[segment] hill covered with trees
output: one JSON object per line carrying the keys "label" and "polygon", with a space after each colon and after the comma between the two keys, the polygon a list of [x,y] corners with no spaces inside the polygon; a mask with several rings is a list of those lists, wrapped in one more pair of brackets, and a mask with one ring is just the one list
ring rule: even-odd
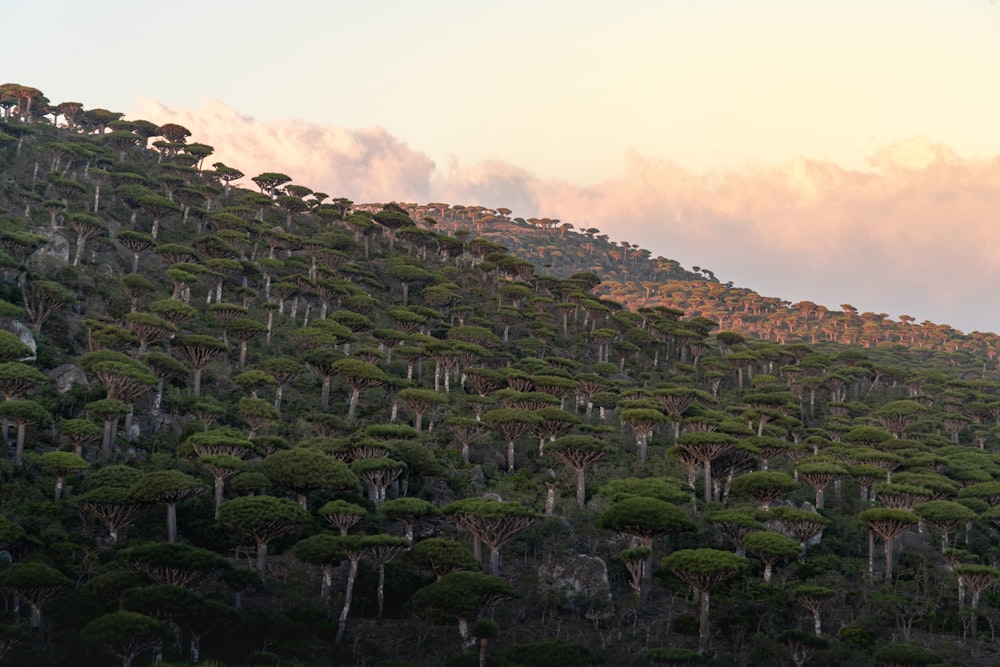
{"label": "hill covered with trees", "polygon": [[[652,259],[651,252],[627,241],[616,242],[595,228],[575,228],[572,223],[546,218],[513,218],[511,209],[431,203],[427,204],[401,204],[411,217],[447,234],[472,235],[498,244],[514,255],[533,263],[539,272],[563,278],[582,271],[595,273],[603,279],[594,292],[631,309],[661,306],[682,310],[686,317],[702,316],[713,320],[721,330],[729,330],[756,338],[783,343],[828,341],[868,348],[902,343],[908,347],[944,351],[960,351],[995,357],[1000,349],[1000,338],[994,332],[962,332],[950,326],[899,314],[894,320],[888,313],[861,312],[851,304],[841,304],[838,310],[810,301],[792,302],[779,297],[762,295],[749,288],[721,282],[712,270],[695,266],[688,272],[677,261],[660,256]],[[383,204],[359,204],[359,210],[377,211]]]}
{"label": "hill covered with trees", "polygon": [[0,461],[0,665],[140,664],[307,665],[862,665],[995,665],[997,620],[1000,382],[991,340],[948,331],[924,337],[930,326],[765,299],[636,249],[556,221],[512,219],[509,211],[439,204],[354,205],[348,193],[322,193],[281,173],[248,174],[217,161],[196,130],[69,102],[53,103],[38,88],[0,85],[0,413],[4,454]]}

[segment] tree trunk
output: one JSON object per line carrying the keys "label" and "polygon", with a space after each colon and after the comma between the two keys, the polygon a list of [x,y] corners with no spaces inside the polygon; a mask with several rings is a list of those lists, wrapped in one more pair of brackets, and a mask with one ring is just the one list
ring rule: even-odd
{"label": "tree trunk", "polygon": [[869,581],[874,581],[874,534],[870,529],[868,532],[868,575]]}
{"label": "tree trunk", "polygon": [[712,499],[712,490],[711,461],[705,460],[703,464],[704,472],[704,491],[703,493],[705,505],[710,503]]}
{"label": "tree trunk", "polygon": [[338,626],[335,638],[335,644],[339,644],[343,636],[351,604],[354,584],[356,580],[359,558],[351,558],[349,571],[345,595],[344,604],[339,617]]}
{"label": "tree trunk", "polygon": [[111,444],[115,438],[115,432],[114,423],[118,420],[112,419],[106,419],[104,422],[104,439],[101,443],[101,463],[106,463],[111,460]]}
{"label": "tree trunk", "polygon": [[329,601],[331,597],[333,578],[333,565],[330,563],[324,563],[322,566],[322,574],[321,599],[325,601]]}
{"label": "tree trunk", "polygon": [[331,380],[330,376],[327,375],[323,377],[321,395],[321,409],[324,411],[328,410],[329,406],[329,401]]}
{"label": "tree trunk", "polygon": [[360,390],[354,389],[351,396],[348,413],[347,417],[349,421],[353,421],[355,417],[356,409],[358,402],[359,398]]}
{"label": "tree trunk", "polygon": [[579,506],[582,510],[585,505],[585,469],[581,468],[577,470],[577,477],[576,498]]}
{"label": "tree trunk", "polygon": [[892,580],[893,554],[893,542],[892,538],[888,538],[884,540],[885,542],[885,555],[886,569],[885,580],[887,584],[891,584]]}
{"label": "tree trunk", "polygon": [[161,379],[157,384],[154,394],[150,410],[150,414],[154,418],[152,427],[155,432],[159,427],[159,422],[158,420],[162,403],[165,382]]}
{"label": "tree trunk", "polygon": [[482,565],[482,542],[478,535],[474,534],[472,536],[472,549],[474,558]]}
{"label": "tree trunk", "polygon": [[490,554],[491,574],[496,577],[499,577],[500,563],[500,554],[498,546],[490,546]]}
{"label": "tree trunk", "polygon": [[266,576],[268,553],[268,547],[267,542],[258,540],[257,543],[256,566],[262,581],[266,580]]}
{"label": "tree trunk", "polygon": [[26,423],[22,422],[18,422],[17,429],[15,451],[15,465],[22,465],[23,461],[24,447],[26,427]]}
{"label": "tree trunk", "polygon": [[192,664],[197,664],[200,660],[200,635],[193,634],[192,632],[190,640],[190,656]]}
{"label": "tree trunk", "polygon": [[85,240],[81,237],[77,242],[74,255],[71,266],[78,266],[80,262],[83,252],[85,245]]}
{"label": "tree trunk", "polygon": [[172,544],[177,542],[177,531],[176,508],[176,503],[172,502],[166,503],[167,527],[167,535],[168,543]]}
{"label": "tree trunk", "polygon": [[699,652],[703,654],[707,654],[709,650],[710,638],[709,613],[709,591],[701,591],[700,617],[699,634]]}
{"label": "tree trunk", "polygon": [[379,575],[377,593],[377,619],[381,620],[383,618],[384,606],[385,574],[385,566],[384,562],[379,562]]}
{"label": "tree trunk", "polygon": [[214,500],[215,508],[214,517],[217,522],[219,520],[220,510],[224,500],[224,494],[225,480],[221,477],[216,477],[214,481]]}
{"label": "tree trunk", "polygon": [[971,639],[974,641],[978,639],[978,614],[980,594],[979,589],[974,589],[972,595],[970,607],[970,631]]}

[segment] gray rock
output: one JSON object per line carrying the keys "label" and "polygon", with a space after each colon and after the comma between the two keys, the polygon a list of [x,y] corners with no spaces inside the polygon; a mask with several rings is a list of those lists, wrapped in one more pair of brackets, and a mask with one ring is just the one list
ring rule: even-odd
{"label": "gray rock", "polygon": [[585,610],[589,615],[596,608],[600,608],[609,603],[611,598],[606,562],[599,557],[580,554],[567,557],[558,562],[539,566],[539,587],[541,591],[557,597],[563,607],[575,611]]}
{"label": "gray rock", "polygon": [[53,369],[46,374],[54,381],[57,392],[62,395],[71,390],[75,384],[79,384],[87,388],[90,384],[83,370],[77,366],[70,364],[64,364]]}
{"label": "gray rock", "polygon": [[44,261],[47,258],[52,258],[60,261],[66,263],[70,261],[72,246],[68,237],[63,232],[46,229],[36,233],[48,239],[48,243],[44,244],[28,261],[29,266],[33,266],[36,259]]}
{"label": "gray rock", "polygon": [[11,323],[11,329],[19,338],[22,342],[30,348],[32,352],[30,356],[21,361],[31,361],[36,359],[37,353],[37,344],[33,336],[31,329],[22,322],[16,320]]}

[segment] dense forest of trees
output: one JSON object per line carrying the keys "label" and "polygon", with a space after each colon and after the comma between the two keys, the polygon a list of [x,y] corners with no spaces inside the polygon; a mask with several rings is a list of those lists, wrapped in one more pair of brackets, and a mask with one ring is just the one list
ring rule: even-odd
{"label": "dense forest of trees", "polygon": [[21,665],[456,665],[996,665],[1000,570],[1000,384],[994,334],[966,334],[928,323],[764,298],[625,243],[555,220],[513,218],[511,210],[441,204],[354,204],[347,193],[321,193],[281,173],[250,174],[212,159],[213,147],[192,141],[198,129],[139,119],[76,102],[54,103],[35,87],[0,85],[0,664]]}

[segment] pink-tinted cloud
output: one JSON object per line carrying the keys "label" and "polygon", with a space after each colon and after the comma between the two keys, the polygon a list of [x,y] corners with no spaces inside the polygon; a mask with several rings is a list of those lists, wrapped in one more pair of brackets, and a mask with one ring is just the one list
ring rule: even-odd
{"label": "pink-tinted cloud", "polygon": [[1000,203],[1000,160],[964,161],[943,147],[916,140],[891,147],[872,157],[870,171],[851,171],[826,162],[799,160],[779,167],[736,170],[697,176],[675,165],[630,155],[624,177],[582,190],[567,186],[543,188],[538,202],[545,209],[557,209],[562,219],[583,223],[683,262],[711,268],[719,278],[790,300],[810,299],[832,307],[844,303],[894,316],[904,313],[970,330],[997,330],[992,317],[998,303],[993,286],[1000,278],[1000,229],[994,220]]}
{"label": "pink-tinted cloud", "polygon": [[336,197],[345,196],[355,201],[424,201],[431,195],[430,180],[436,166],[426,154],[412,149],[404,142],[380,127],[352,130],[288,120],[262,121],[238,113],[220,101],[212,100],[197,109],[169,108],[155,101],[143,100],[137,109],[129,114],[129,118],[145,118],[157,124],[178,123],[192,130],[191,140],[212,145],[215,149],[210,162],[221,161],[244,172],[247,178],[237,184],[253,188],[250,178],[262,172],[284,172],[295,182]]}
{"label": "pink-tinted cloud", "polygon": [[833,308],[846,302],[862,309],[947,323],[964,330],[1000,330],[994,284],[1000,284],[1000,159],[970,160],[928,140],[913,140],[885,147],[869,157],[866,170],[847,169],[830,162],[802,158],[782,165],[723,169],[705,174],[629,151],[622,175],[588,186],[543,180],[517,166],[491,161],[466,166],[453,159],[441,170],[432,159],[381,128],[354,130],[284,120],[260,121],[239,114],[217,101],[196,109],[172,109],[147,101],[131,117],[145,117],[156,123],[177,122],[193,130],[192,140],[214,145],[218,159],[251,175],[265,171],[287,172],[298,183],[358,202],[386,201],[445,202],[512,208],[515,216],[557,218],[581,228],[596,227],[616,240],[626,240],[684,264],[709,268],[722,280],[793,301],[809,299]]}

